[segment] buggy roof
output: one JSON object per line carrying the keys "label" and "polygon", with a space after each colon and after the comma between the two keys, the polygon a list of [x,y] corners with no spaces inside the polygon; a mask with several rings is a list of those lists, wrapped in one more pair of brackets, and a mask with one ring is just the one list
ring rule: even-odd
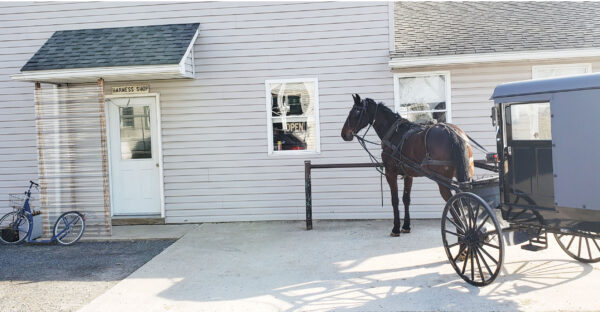
{"label": "buggy roof", "polygon": [[600,73],[594,73],[596,74],[591,74],[554,78],[533,80],[514,82],[502,84],[496,87],[491,98],[497,102],[501,102],[499,100],[504,98],[518,96],[560,92],[600,88]]}

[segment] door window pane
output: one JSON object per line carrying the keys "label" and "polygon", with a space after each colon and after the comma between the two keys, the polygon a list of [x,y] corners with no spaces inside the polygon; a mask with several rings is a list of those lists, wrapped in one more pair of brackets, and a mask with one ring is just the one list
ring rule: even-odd
{"label": "door window pane", "polygon": [[398,104],[397,111],[403,117],[413,122],[425,124],[430,123],[447,122],[446,75],[440,74],[433,74],[431,75],[399,77],[396,83],[398,84],[398,96],[397,94]]}
{"label": "door window pane", "polygon": [[314,151],[317,149],[316,116],[316,82],[308,81],[306,82],[271,82],[267,84],[271,102],[271,114],[272,140],[273,151],[311,150]]}
{"label": "door window pane", "polygon": [[120,117],[120,128],[121,150],[121,156],[123,160],[132,159],[139,159],[152,158],[151,145],[150,113],[149,106],[137,106],[133,107],[119,107]]}
{"label": "door window pane", "polygon": [[532,103],[530,104],[526,104],[510,105],[510,120],[511,124],[512,140],[551,140],[551,122],[550,103]]}

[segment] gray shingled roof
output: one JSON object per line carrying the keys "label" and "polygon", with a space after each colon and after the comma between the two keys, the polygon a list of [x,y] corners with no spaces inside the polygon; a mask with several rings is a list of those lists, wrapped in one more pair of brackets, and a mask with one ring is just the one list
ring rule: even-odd
{"label": "gray shingled roof", "polygon": [[600,2],[395,2],[395,52],[392,57],[411,57],[525,51],[586,48],[600,48]]}
{"label": "gray shingled roof", "polygon": [[20,70],[27,71],[117,66],[151,65],[176,64],[180,62],[191,42],[200,24],[178,24],[112,28],[57,31],[46,42]]}

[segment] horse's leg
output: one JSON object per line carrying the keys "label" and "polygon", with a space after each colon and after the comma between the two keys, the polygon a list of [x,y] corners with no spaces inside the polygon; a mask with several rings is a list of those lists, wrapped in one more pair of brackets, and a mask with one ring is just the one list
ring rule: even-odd
{"label": "horse's leg", "polygon": [[402,228],[402,233],[410,233],[410,216],[409,212],[410,200],[411,187],[412,188],[413,177],[406,175],[404,177],[403,205],[404,204],[405,211],[404,222]]}
{"label": "horse's leg", "polygon": [[447,202],[452,196],[451,190],[444,186],[438,183],[439,191],[441,195],[444,200],[444,202]]}
{"label": "horse's leg", "polygon": [[391,193],[391,197],[393,209],[394,219],[394,226],[390,235],[396,237],[400,235],[400,222],[398,205],[399,203],[397,178],[398,174],[391,170],[386,170],[386,179],[390,188]]}

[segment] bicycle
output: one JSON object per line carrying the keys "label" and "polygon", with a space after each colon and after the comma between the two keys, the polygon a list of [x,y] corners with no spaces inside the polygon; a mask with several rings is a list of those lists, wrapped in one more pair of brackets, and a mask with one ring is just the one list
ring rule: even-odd
{"label": "bicycle", "polygon": [[0,220],[0,242],[7,244],[18,244],[24,241],[38,243],[47,243],[55,241],[62,245],[70,245],[75,243],[82,237],[85,230],[85,216],[77,211],[71,211],[61,214],[57,219],[53,227],[53,236],[48,240],[36,240],[37,237],[32,237],[34,225],[34,217],[38,212],[32,210],[30,204],[32,186],[39,190],[39,184],[29,180],[30,184],[28,189],[24,194],[24,198],[18,198],[23,201],[22,207],[17,207],[17,209],[4,215]]}

